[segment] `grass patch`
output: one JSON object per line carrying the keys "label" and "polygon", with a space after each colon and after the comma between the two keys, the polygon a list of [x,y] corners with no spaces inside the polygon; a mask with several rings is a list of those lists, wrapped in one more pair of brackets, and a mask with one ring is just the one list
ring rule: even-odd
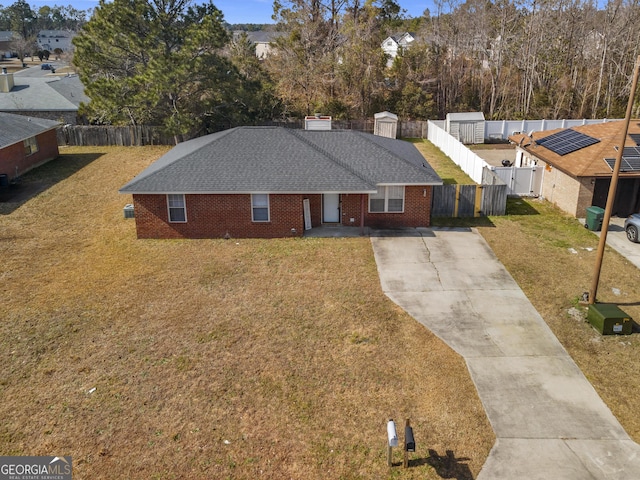
{"label": "grass patch", "polygon": [[[167,147],[121,148],[66,148],[59,159],[25,176],[23,184],[46,183],[40,193],[9,206],[0,216],[0,247],[3,300],[0,304],[0,347],[5,354],[0,359],[0,450],[6,455],[72,455],[76,478],[102,477],[107,469],[113,478],[318,478],[442,478],[433,459],[446,453],[465,460],[454,465],[450,474],[464,480],[478,474],[495,439],[462,359],[383,295],[370,243],[366,238],[336,239],[219,240],[136,240],[134,220],[123,218],[122,207],[132,200],[116,190],[165,152]],[[400,423],[411,417],[418,444],[410,469],[395,468],[391,473],[386,465],[386,420],[391,417]],[[398,449],[394,462],[402,461]]]}
{"label": "grass patch", "polygon": [[[640,384],[637,372],[640,368],[640,336],[636,334],[629,336],[602,336],[586,322],[586,309],[578,304],[581,294],[589,289],[595,265],[598,237],[584,228],[576,219],[565,214],[545,201],[534,199],[508,199],[507,216],[491,217],[492,227],[478,226],[478,230],[521,287],[530,300],[631,437],[640,442],[640,420],[635,413],[635,405]],[[605,253],[597,301],[617,304],[635,320],[640,320],[640,270],[608,246]]]}
{"label": "grass patch", "polygon": [[462,184],[467,185],[475,183],[468,175],[438,148],[430,141],[423,139],[409,139],[427,160],[429,164],[433,167],[442,179],[444,184]]}
{"label": "grass patch", "polygon": [[[640,420],[635,411],[637,393],[640,389],[640,379],[636,373],[640,370],[640,335],[636,333],[629,336],[601,336],[586,320],[586,308],[578,304],[582,294],[590,289],[599,238],[584,228],[581,222],[541,199],[508,198],[505,216],[470,218],[432,218],[433,226],[460,227],[476,227],[500,260],[511,274],[562,344],[634,441],[640,442]],[[611,248],[606,247],[598,291],[598,302],[617,304],[636,321],[640,323],[640,270]],[[457,166],[446,156],[438,160],[436,171],[442,176]]]}

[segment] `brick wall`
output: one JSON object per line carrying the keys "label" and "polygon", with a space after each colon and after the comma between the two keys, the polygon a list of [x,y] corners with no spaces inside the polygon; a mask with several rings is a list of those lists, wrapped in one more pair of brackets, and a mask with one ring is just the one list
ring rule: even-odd
{"label": "brick wall", "polygon": [[587,193],[583,189],[587,186],[581,184],[580,180],[564,173],[558,169],[547,165],[543,161],[538,164],[545,169],[542,184],[542,195],[544,199],[557,206],[562,210],[573,216],[584,216],[586,205],[581,209],[579,202],[580,199],[584,204]]}
{"label": "brick wall", "polygon": [[[138,238],[221,238],[228,235],[232,238],[274,238],[304,235],[303,199],[309,198],[312,226],[317,227],[321,225],[322,195],[270,195],[270,222],[251,222],[251,196],[247,194],[237,195],[185,195],[187,218],[187,223],[169,223],[166,195],[133,195],[136,225]],[[430,226],[431,187],[405,187],[405,214],[373,214],[365,213],[365,225],[375,228],[414,227]],[[345,195],[341,196],[343,225],[360,226],[360,204],[362,195]],[[364,195],[366,213],[368,208],[368,196]],[[426,197],[423,193],[426,188]]]}
{"label": "brick wall", "polygon": [[39,151],[26,157],[24,144],[22,141],[4,148],[0,150],[0,174],[7,174],[10,180],[16,177],[16,171],[18,176],[59,156],[58,144],[55,130],[50,130],[36,136]]}
{"label": "brick wall", "polygon": [[304,230],[302,201],[303,195],[270,195],[270,222],[252,222],[251,196],[247,194],[240,195],[185,195],[187,218],[187,223],[169,223],[166,199],[166,195],[134,195],[135,214],[138,238],[221,238],[228,235],[232,238],[265,238],[301,236]]}
{"label": "brick wall", "polygon": [[[404,213],[368,213],[368,195],[343,194],[341,198],[342,214],[342,224],[348,226],[360,226],[361,218],[361,201],[364,196],[364,226],[375,228],[426,227],[430,226],[432,186],[406,186],[405,191],[405,198]],[[353,217],[354,222],[350,222]]]}

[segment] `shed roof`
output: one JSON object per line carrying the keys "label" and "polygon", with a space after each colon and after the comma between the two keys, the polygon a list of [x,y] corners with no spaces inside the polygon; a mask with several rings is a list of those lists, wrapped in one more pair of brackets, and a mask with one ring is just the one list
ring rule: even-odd
{"label": "shed roof", "polygon": [[25,140],[26,139],[55,128],[59,125],[59,122],[50,120],[7,113],[0,112],[0,149]]}
{"label": "shed roof", "polygon": [[[613,121],[609,122],[571,127],[576,131],[599,140],[599,142],[564,155],[560,155],[542,145],[537,144],[536,141],[564,130],[562,128],[533,133],[531,138],[525,134],[521,134],[510,136],[510,140],[535,157],[564,172],[575,177],[609,177],[613,174],[611,169],[603,159],[608,158],[615,158],[617,154],[616,147],[621,147],[620,142],[624,126],[624,121]],[[635,142],[630,135],[640,134],[640,120],[632,120],[629,125],[629,129],[623,147],[637,146]],[[640,177],[640,172],[620,172],[621,176]]]}
{"label": "shed roof", "polygon": [[357,193],[374,193],[380,184],[438,185],[443,183],[412,143],[349,130],[313,131],[287,129],[279,127],[238,127],[188,141],[178,145],[120,189],[121,193]]}
{"label": "shed roof", "polygon": [[446,116],[448,121],[484,121],[485,119],[483,112],[462,112],[460,113],[448,113]]}
{"label": "shed roof", "polygon": [[375,113],[374,115],[374,119],[378,120],[379,119],[390,119],[396,121],[398,120],[398,116],[392,113],[387,111],[382,111],[384,112]]}

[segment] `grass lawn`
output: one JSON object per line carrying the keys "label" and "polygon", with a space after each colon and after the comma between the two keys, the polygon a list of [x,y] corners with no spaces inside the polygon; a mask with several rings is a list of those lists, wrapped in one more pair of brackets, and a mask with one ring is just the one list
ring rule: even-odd
{"label": "grass lawn", "polygon": [[[506,216],[459,219],[437,218],[432,221],[437,226],[476,226],[492,249],[514,278],[565,348],[632,438],[640,443],[640,418],[635,410],[640,388],[640,339],[638,333],[628,336],[602,336],[586,322],[586,309],[578,303],[582,293],[589,290],[595,265],[598,237],[588,231],[574,218],[567,215],[543,199],[508,199]],[[607,247],[605,253],[598,291],[598,302],[615,304],[640,323],[640,270],[615,251]],[[452,183],[470,183],[461,170],[438,149],[429,142],[421,142],[419,148],[438,172],[443,172],[452,178]]]}
{"label": "grass lawn", "polygon": [[[122,206],[132,200],[116,190],[165,152],[165,147],[126,148],[67,148],[60,158],[26,175],[22,189],[42,192],[25,201],[0,203],[0,274],[2,289],[0,308],[0,452],[4,455],[72,455],[75,479],[112,478],[151,479],[196,478],[270,479],[475,478],[495,440],[463,360],[383,295],[369,239],[195,240],[136,240],[134,220],[123,218]],[[401,425],[410,417],[418,446],[408,469],[386,466],[386,420],[392,417]],[[394,463],[401,464],[401,449],[394,449]],[[589,330],[574,320],[565,320],[578,329]],[[622,341],[606,339],[593,348]]]}

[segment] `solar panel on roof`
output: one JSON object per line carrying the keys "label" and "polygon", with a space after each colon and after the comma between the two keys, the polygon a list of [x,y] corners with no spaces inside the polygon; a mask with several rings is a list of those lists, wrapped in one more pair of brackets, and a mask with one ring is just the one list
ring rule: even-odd
{"label": "solar panel on roof", "polygon": [[[636,172],[640,171],[640,157],[636,156],[631,156],[627,157],[623,156],[621,161],[620,172]],[[610,158],[606,158],[605,161],[613,172],[615,165],[616,159]]]}
{"label": "solar panel on roof", "polygon": [[624,147],[623,152],[623,156],[626,157],[636,157],[640,156],[640,147]]}
{"label": "solar panel on roof", "polygon": [[636,145],[640,146],[640,134],[629,134],[629,137],[634,141]]}
{"label": "solar panel on roof", "polygon": [[540,146],[541,145],[557,154],[562,156],[600,142],[600,140],[571,129],[566,129],[535,141]]}

